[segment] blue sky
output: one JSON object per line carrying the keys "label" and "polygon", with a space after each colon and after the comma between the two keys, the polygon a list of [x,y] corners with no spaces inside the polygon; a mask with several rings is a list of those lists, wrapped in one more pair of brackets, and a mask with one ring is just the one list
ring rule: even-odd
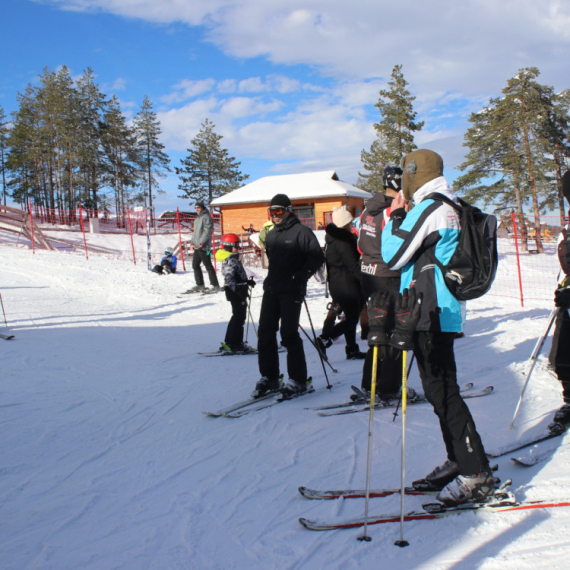
{"label": "blue sky", "polygon": [[[345,182],[356,183],[361,150],[369,147],[374,137],[372,123],[380,118],[374,105],[395,64],[401,64],[411,92],[417,96],[415,107],[426,126],[415,138],[418,145],[442,153],[450,181],[458,174],[453,168],[463,159],[462,143],[468,117],[499,92],[520,67],[535,66],[542,72],[539,80],[560,90],[569,87],[570,2],[558,0],[422,0],[357,0],[349,4],[344,0],[6,0],[0,6],[0,103],[8,114],[17,108],[17,94],[36,81],[44,66],[54,69],[66,64],[74,76],[91,66],[104,93],[118,95],[125,115],[134,116],[146,93],[152,101],[163,126],[163,141],[175,167],[206,117],[213,121],[225,147],[242,163],[242,169],[253,180],[263,175],[334,169]],[[173,174],[160,185],[168,194],[157,199],[157,210],[186,205],[177,197],[177,178]]]}

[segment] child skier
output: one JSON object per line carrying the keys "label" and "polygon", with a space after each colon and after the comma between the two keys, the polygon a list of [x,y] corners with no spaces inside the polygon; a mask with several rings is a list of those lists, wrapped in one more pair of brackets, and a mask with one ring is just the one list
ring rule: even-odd
{"label": "child skier", "polygon": [[246,354],[254,350],[243,342],[244,327],[247,311],[247,302],[249,287],[255,287],[254,279],[248,279],[242,264],[239,259],[239,238],[236,234],[230,233],[222,236],[220,241],[222,248],[216,251],[215,258],[223,264],[221,268],[225,283],[224,288],[227,300],[232,304],[232,316],[228,324],[225,339],[221,344],[220,351],[230,354]]}
{"label": "child skier", "polygon": [[164,256],[161,261],[161,265],[155,265],[152,271],[160,275],[165,274],[176,273],[177,259],[173,254],[173,249],[169,247],[165,249]]}

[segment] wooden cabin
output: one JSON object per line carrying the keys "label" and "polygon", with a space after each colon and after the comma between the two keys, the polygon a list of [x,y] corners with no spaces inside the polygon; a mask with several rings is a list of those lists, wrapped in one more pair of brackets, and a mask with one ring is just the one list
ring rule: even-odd
{"label": "wooden cabin", "polygon": [[308,173],[271,176],[261,178],[234,191],[213,200],[210,206],[221,211],[222,233],[244,233],[252,223],[255,230],[259,231],[268,218],[268,207],[271,199],[274,195],[282,193],[287,195],[291,200],[294,212],[304,224],[315,230],[325,226],[332,221],[332,210],[345,204],[355,218],[359,216],[364,208],[364,202],[371,197],[370,193],[340,180],[334,170]]}

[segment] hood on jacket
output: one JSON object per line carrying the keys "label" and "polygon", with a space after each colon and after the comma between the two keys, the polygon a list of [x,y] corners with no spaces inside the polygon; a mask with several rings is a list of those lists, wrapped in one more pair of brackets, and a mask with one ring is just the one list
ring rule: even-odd
{"label": "hood on jacket", "polygon": [[330,244],[335,240],[339,240],[349,242],[356,241],[356,237],[354,233],[350,230],[343,227],[340,228],[333,223],[329,223],[325,228],[326,234],[325,239],[325,243]]}
{"label": "hood on jacket", "polygon": [[444,176],[441,176],[426,183],[414,193],[413,199],[415,203],[419,203],[432,193],[436,192],[444,195],[457,203],[457,198]]}
{"label": "hood on jacket", "polygon": [[375,216],[381,213],[381,212],[392,205],[393,198],[382,193],[375,193],[371,199],[366,203],[366,207],[365,209],[368,214]]}

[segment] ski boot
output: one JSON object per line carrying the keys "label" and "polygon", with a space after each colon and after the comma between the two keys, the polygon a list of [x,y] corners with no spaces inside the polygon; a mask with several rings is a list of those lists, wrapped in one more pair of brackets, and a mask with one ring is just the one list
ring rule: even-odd
{"label": "ski boot", "polygon": [[186,291],[185,294],[188,294],[201,293],[205,290],[205,286],[203,285],[195,285],[195,286]]}
{"label": "ski boot", "polygon": [[448,484],[452,482],[459,474],[459,468],[457,462],[446,460],[444,464],[438,466],[423,479],[420,479],[412,482],[412,485],[415,489],[425,491],[440,491]]}
{"label": "ski boot", "polygon": [[251,398],[258,398],[272,392],[279,392],[281,388],[282,377],[275,379],[271,379],[267,377],[263,376],[257,383],[254,390],[251,394]]}
{"label": "ski boot", "polygon": [[478,474],[467,476],[459,475],[453,481],[446,485],[443,489],[437,496],[437,500],[448,506],[453,506],[469,502],[482,503],[487,502],[493,497],[495,490],[495,481],[491,469],[487,468],[486,470]]}
{"label": "ski boot", "polygon": [[280,399],[287,399],[301,395],[308,391],[312,391],[312,378],[310,378],[305,382],[300,382],[290,379],[286,382],[280,390],[281,394]]}
{"label": "ski boot", "polygon": [[347,360],[361,360],[366,357],[366,353],[360,351],[359,346],[355,344],[350,346],[348,345],[345,347],[346,357]]}
{"label": "ski boot", "polygon": [[565,403],[560,409],[555,412],[553,420],[548,426],[551,431],[554,430],[558,431],[562,428],[565,429],[570,426],[570,403]]}

